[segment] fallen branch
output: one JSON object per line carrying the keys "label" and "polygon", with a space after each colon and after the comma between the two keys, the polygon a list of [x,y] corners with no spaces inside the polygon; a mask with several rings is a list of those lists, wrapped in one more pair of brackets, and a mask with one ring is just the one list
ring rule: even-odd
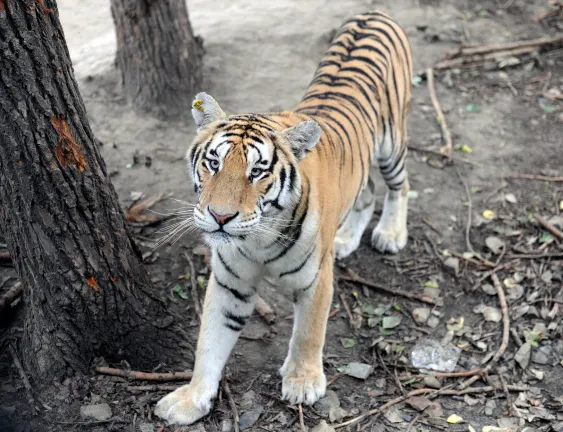
{"label": "fallen branch", "polygon": [[563,9],[563,3],[559,1],[550,0],[549,3],[551,6],[555,6],[555,8],[545,12],[533,18],[533,22],[538,23],[543,20],[550,17],[555,16],[562,13]]}
{"label": "fallen branch", "polygon": [[298,410],[300,426],[303,431],[305,431],[307,430],[304,423],[304,418],[303,413],[302,404],[298,404]]}
{"label": "fallen branch", "polygon": [[426,73],[427,77],[428,84],[428,88],[430,95],[437,117],[442,132],[442,136],[446,144],[446,152],[448,159],[450,163],[452,162],[453,152],[453,143],[452,138],[443,113],[437,97],[434,82],[434,72],[432,68],[428,68]]}
{"label": "fallen branch", "polygon": [[509,174],[502,177],[505,179],[521,179],[534,180],[552,182],[563,182],[563,177],[553,177],[541,175],[537,175],[520,173],[512,173],[514,174]]}
{"label": "fallen branch", "polygon": [[512,254],[505,257],[508,259],[514,260],[521,259],[532,259],[553,258],[563,258],[563,253],[548,253],[544,254]]}
{"label": "fallen branch", "polygon": [[[380,413],[393,406],[406,400],[410,397],[432,393],[436,396],[446,395],[451,396],[462,396],[467,394],[484,393],[488,393],[503,389],[502,386],[486,386],[482,387],[474,387],[463,390],[458,390],[448,389],[438,390],[429,388],[425,388],[414,390],[405,395],[396,398],[386,403],[380,407],[371,410],[351,420],[338,424],[332,426],[337,429],[354,424],[370,416]],[[507,385],[507,390],[516,392],[529,390],[529,386],[521,386]]]}
{"label": "fallen branch", "polygon": [[153,205],[165,198],[165,194],[162,193],[157,195],[150,197],[142,201],[136,201],[131,204],[124,212],[125,218],[128,222],[145,223],[153,223],[158,221],[160,219],[154,215],[150,215],[140,214],[145,210],[150,209]]}
{"label": "fallen branch", "polygon": [[504,58],[510,57],[514,57],[526,54],[530,54],[535,51],[535,47],[521,47],[523,48],[507,49],[509,50],[491,52],[486,54],[466,55],[457,58],[447,59],[435,64],[433,68],[436,70],[444,70],[458,68],[475,68],[484,66],[487,61],[499,61]]}
{"label": "fallen branch", "polygon": [[189,253],[185,252],[181,255],[186,259],[190,268],[190,274],[191,292],[195,310],[198,317],[201,321],[202,314],[202,310],[201,305],[199,299],[198,286],[196,278],[195,267]]}
{"label": "fallen branch", "polygon": [[23,293],[23,286],[20,282],[16,282],[7,292],[0,297],[0,313]]}
{"label": "fallen branch", "polygon": [[482,372],[463,382],[459,385],[459,389],[462,390],[468,387],[482,376],[486,375],[498,361],[502,356],[508,346],[510,330],[510,322],[505,294],[497,275],[493,272],[491,278],[496,289],[498,298],[501,308],[503,320],[503,335],[501,344],[493,357],[486,367],[482,371]]}
{"label": "fallen branch", "polygon": [[455,171],[463,185],[467,198],[468,205],[467,218],[465,233],[465,240],[467,249],[475,255],[475,252],[470,240],[470,232],[472,220],[472,202],[471,193],[467,183],[457,168],[455,166]]}
{"label": "fallen branch", "polygon": [[482,55],[490,53],[508,52],[520,49],[530,49],[532,50],[538,47],[563,43],[563,36],[561,34],[551,38],[545,38],[498,44],[484,45],[473,45],[461,46],[453,51],[451,51],[445,56],[451,59],[466,56]]}
{"label": "fallen branch", "polygon": [[28,403],[30,407],[32,415],[34,416],[38,413],[36,413],[35,403],[32,391],[32,387],[17,355],[15,348],[9,343],[8,348],[13,359],[14,364],[21,378],[25,388]]}
{"label": "fallen branch", "polygon": [[345,309],[349,319],[349,323],[352,329],[356,329],[355,321],[351,311],[350,306],[349,306],[344,293],[340,292],[339,297]]}
{"label": "fallen branch", "polygon": [[535,219],[547,230],[555,237],[559,239],[559,240],[563,240],[563,232],[558,229],[552,224],[551,223],[540,216],[539,215],[535,215]]}
{"label": "fallen branch", "polygon": [[[407,145],[408,149],[414,151],[422,153],[426,153],[431,155],[438,156],[444,158],[448,158],[448,155],[433,150],[416,147],[417,146]],[[455,162],[458,162],[474,166],[486,168],[489,166],[477,162],[468,160],[457,156],[452,155],[451,159]]]}
{"label": "fallen branch", "polygon": [[426,296],[421,296],[405,292],[398,289],[391,289],[381,285],[372,282],[362,278],[358,276],[349,276],[341,275],[337,277],[340,280],[363,285],[370,288],[392,295],[397,296],[401,296],[411,300],[413,300],[432,305],[436,305],[436,302],[432,299]]}
{"label": "fallen branch", "polygon": [[128,386],[126,387],[128,391],[135,392],[140,392],[147,391],[151,392],[164,391],[169,392],[174,391],[183,386],[166,385],[156,384],[157,385],[135,386]]}
{"label": "fallen branch", "polygon": [[101,374],[114,376],[118,376],[135,380],[160,381],[158,382],[176,381],[191,380],[193,373],[190,371],[163,373],[152,373],[136,371],[129,371],[115,368],[105,367],[96,367],[95,371]]}
{"label": "fallen branch", "polygon": [[478,261],[472,258],[464,256],[464,255],[458,252],[454,251],[450,249],[447,249],[447,252],[452,255],[468,262],[480,267],[484,267],[482,266],[493,268],[495,267],[494,264],[487,261]]}
{"label": "fallen branch", "polygon": [[258,296],[256,302],[255,308],[259,315],[269,324],[273,324],[276,320],[276,315],[274,311],[270,306],[261,296]]}
{"label": "fallen branch", "polygon": [[238,411],[232,395],[232,393],[228,384],[227,380],[224,378],[222,381],[222,387],[227,397],[228,402],[230,407],[233,414],[234,422],[234,430],[235,432],[239,432],[239,420],[240,422]]}

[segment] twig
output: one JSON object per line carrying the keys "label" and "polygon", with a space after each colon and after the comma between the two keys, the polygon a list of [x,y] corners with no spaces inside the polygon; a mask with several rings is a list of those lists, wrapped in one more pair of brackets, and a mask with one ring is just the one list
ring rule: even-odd
{"label": "twig", "polygon": [[[372,415],[380,413],[394,405],[398,404],[411,397],[431,393],[433,393],[437,396],[441,395],[456,396],[462,396],[466,394],[485,393],[493,392],[502,389],[498,386],[485,386],[483,387],[474,387],[461,390],[445,389],[441,390],[437,390],[429,388],[425,388],[414,390],[405,395],[396,398],[386,403],[380,407],[371,410],[357,417],[343,423],[332,425],[335,429],[337,429],[354,424]],[[525,391],[529,390],[529,386],[521,386],[507,385],[507,389],[510,391]]]}
{"label": "twig", "polygon": [[563,258],[563,253],[549,253],[547,254],[512,254],[507,256],[506,258],[511,259],[532,259],[553,258]]}
{"label": "twig", "polygon": [[423,218],[422,221],[436,233],[439,235],[442,235],[442,232],[440,231],[435,227],[434,227],[432,223],[425,218]]}
{"label": "twig", "polygon": [[563,10],[563,3],[559,1],[550,0],[549,3],[551,6],[555,6],[555,9],[552,9],[541,14],[533,18],[533,22],[538,23],[546,18],[560,14]]}
{"label": "twig", "polygon": [[540,216],[539,215],[535,215],[535,219],[547,230],[555,237],[556,237],[561,240],[563,240],[563,232],[558,229],[552,224],[551,223]]}
{"label": "twig", "polygon": [[501,51],[497,51],[485,54],[469,55],[464,55],[457,58],[447,59],[435,64],[433,68],[436,70],[445,70],[455,68],[475,68],[484,66],[487,61],[499,61],[503,58],[508,57],[513,57],[533,53],[536,47],[523,47],[521,48],[513,49]]}
{"label": "twig", "polygon": [[563,43],[563,35],[560,34],[556,36],[548,39],[544,38],[538,39],[521,41],[509,43],[485,45],[461,46],[455,50],[447,54],[447,58],[455,58],[463,56],[467,56],[480,55],[490,53],[501,52],[515,50],[522,48],[535,48],[541,46]]}
{"label": "twig", "polygon": [[453,150],[453,144],[451,134],[445,120],[445,118],[438,100],[434,84],[434,70],[431,68],[427,68],[427,75],[428,87],[430,95],[437,117],[442,132],[442,136],[446,144],[446,150],[448,159],[450,163],[452,162]]}
{"label": "twig", "polygon": [[265,302],[261,296],[258,296],[256,302],[255,308],[259,315],[269,324],[273,324],[276,320],[276,316],[274,311],[269,304]]}
{"label": "twig", "polygon": [[17,353],[14,347],[9,343],[8,348],[13,359],[14,364],[21,378],[24,385],[29,406],[30,406],[31,412],[34,417],[37,413],[36,412],[35,403],[32,391],[32,387],[18,357]]}
{"label": "twig", "polygon": [[199,299],[198,286],[196,278],[195,267],[192,258],[188,252],[181,253],[188,263],[190,270],[190,274],[191,292],[195,310],[197,315],[201,322],[202,312],[201,305]]}
{"label": "twig", "polygon": [[516,344],[520,347],[524,344],[523,343],[520,338],[515,328],[511,327],[510,330],[510,332]]}
{"label": "twig", "polygon": [[337,373],[327,382],[327,387],[328,387],[332,384],[339,378],[345,375],[343,374],[345,373],[339,373],[341,372]]}
{"label": "twig", "polygon": [[377,348],[375,348],[375,351],[380,362],[383,368],[387,375],[388,375],[394,380],[395,384],[400,392],[404,395],[406,394],[401,382],[396,374],[392,374],[383,360],[382,356]]}
{"label": "twig", "polygon": [[343,275],[339,275],[338,278],[340,280],[358,284],[364,285],[370,288],[384,292],[390,295],[401,296],[413,300],[433,305],[436,305],[436,302],[432,299],[428,297],[409,293],[396,289],[391,289],[381,285],[372,282],[367,280],[360,277],[355,277]]}
{"label": "twig", "polygon": [[23,293],[23,286],[21,282],[16,282],[5,294],[0,297],[0,313]]}
{"label": "twig", "polygon": [[135,386],[128,386],[126,387],[128,391],[135,392],[150,391],[148,392],[167,391],[173,391],[181,387],[181,386],[166,385],[156,384],[157,385]]}
{"label": "twig", "polygon": [[305,431],[307,430],[304,423],[304,418],[303,413],[302,404],[298,404],[298,410],[300,426],[303,431]]}
{"label": "twig", "polygon": [[[448,158],[448,155],[433,150],[420,148],[415,146],[408,145],[408,149],[413,151],[430,154],[444,158]],[[452,156],[451,158],[454,162],[458,162],[474,166],[481,167],[487,167],[487,165],[465,159],[458,156]]]}
{"label": "twig", "polygon": [[239,416],[238,411],[231,392],[230,388],[226,379],[223,379],[222,382],[223,391],[224,391],[227,397],[229,405],[233,414],[234,420],[234,428],[235,432],[239,432]]}
{"label": "twig", "polygon": [[530,304],[537,303],[543,301],[550,302],[554,303],[563,304],[563,300],[554,299],[550,298],[539,298],[541,299],[536,299],[529,302]]}
{"label": "twig", "polygon": [[512,415],[512,403],[509,391],[506,382],[502,373],[499,373],[499,378],[506,398],[508,415]]}
{"label": "twig", "polygon": [[352,329],[356,329],[355,322],[351,311],[350,306],[349,306],[344,293],[340,292],[339,296],[346,311],[348,316],[350,325]]}
{"label": "twig", "polygon": [[419,412],[409,424],[407,429],[406,432],[410,432],[414,426],[418,421],[421,415]]}
{"label": "twig", "polygon": [[497,291],[498,298],[501,308],[503,319],[503,335],[501,345],[489,363],[483,370],[481,374],[473,376],[473,377],[463,382],[458,386],[462,390],[468,387],[481,376],[486,375],[502,356],[506,350],[509,340],[510,326],[510,322],[505,294],[501,284],[496,274],[492,274],[491,278]]}
{"label": "twig", "polygon": [[472,218],[472,202],[471,193],[467,183],[457,168],[455,166],[455,171],[463,185],[467,198],[468,205],[467,218],[465,233],[465,239],[467,250],[475,254],[475,252],[470,240],[470,233]]}
{"label": "twig", "polygon": [[512,173],[514,174],[509,174],[504,176],[505,179],[520,179],[535,180],[551,182],[563,182],[563,177],[553,177],[541,175],[537,175],[520,173]]}
{"label": "twig", "polygon": [[129,371],[115,368],[105,367],[96,367],[95,370],[98,373],[107,375],[118,376],[136,380],[158,381],[160,382],[175,381],[190,380],[194,374],[190,371],[163,373],[151,373],[136,371]]}
{"label": "twig", "polygon": [[450,372],[440,372],[428,374],[416,375],[405,375],[399,376],[399,379],[404,380],[418,379],[422,379],[428,377],[437,377],[435,378],[444,377],[452,378],[455,377],[464,377],[473,376],[477,374],[482,374],[483,368],[478,369],[474,369],[466,371]]}
{"label": "twig", "polygon": [[500,265],[498,265],[493,269],[487,272],[480,277],[472,287],[472,291],[474,291],[480,286],[483,281],[487,279],[493,274],[501,270],[509,268],[513,266],[514,262],[515,261],[511,261],[511,262]]}
{"label": "twig", "polygon": [[494,267],[494,264],[487,262],[489,261],[483,262],[481,262],[469,257],[467,257],[460,253],[452,250],[451,249],[447,249],[448,253],[449,253],[454,256],[480,267],[486,266],[487,267]]}

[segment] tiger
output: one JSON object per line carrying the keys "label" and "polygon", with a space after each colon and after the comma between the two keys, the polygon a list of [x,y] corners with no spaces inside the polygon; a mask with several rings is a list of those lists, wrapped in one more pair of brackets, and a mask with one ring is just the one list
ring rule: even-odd
{"label": "tiger", "polygon": [[186,157],[197,201],[193,209],[193,223],[202,233],[211,250],[211,273],[206,293],[191,383],[163,397],[156,405],[155,414],[171,424],[186,425],[194,423],[211,411],[227,360],[245,324],[253,313],[259,286],[268,280],[294,297],[294,323],[287,356],[279,372],[282,378],[282,399],[292,404],[312,405],[324,396],[327,383],[322,361],[326,329],[333,293],[333,268],[335,260],[345,258],[358,248],[363,233],[373,216],[375,205],[375,176],[378,168],[386,185],[386,194],[380,219],[371,235],[371,245],[381,253],[398,253],[407,243],[407,212],[409,185],[406,167],[406,120],[411,98],[412,66],[411,50],[405,31],[386,13],[375,11],[357,15],[345,21],[333,38],[302,100],[291,111],[227,115],[212,96],[202,92],[196,95],[191,108],[198,131]]}

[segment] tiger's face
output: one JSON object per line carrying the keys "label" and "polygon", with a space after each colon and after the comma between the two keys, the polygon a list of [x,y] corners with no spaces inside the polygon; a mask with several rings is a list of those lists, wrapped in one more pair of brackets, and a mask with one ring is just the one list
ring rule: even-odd
{"label": "tiger's face", "polygon": [[194,101],[192,112],[198,128],[198,133],[187,156],[198,202],[194,210],[195,225],[206,234],[207,241],[212,244],[227,242],[235,238],[244,239],[254,233],[258,235],[274,232],[273,227],[281,222],[280,214],[292,208],[299,193],[300,178],[298,172],[298,163],[318,141],[321,135],[320,127],[314,120],[308,120],[285,129],[275,127],[276,123],[262,116],[244,115],[227,117],[213,98],[205,93],[199,93]]}

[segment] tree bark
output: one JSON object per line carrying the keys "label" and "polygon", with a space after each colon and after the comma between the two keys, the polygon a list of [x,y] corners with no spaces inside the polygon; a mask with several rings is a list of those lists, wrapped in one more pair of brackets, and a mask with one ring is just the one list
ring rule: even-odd
{"label": "tree bark", "polygon": [[0,0],[0,219],[12,259],[25,289],[26,316],[23,341],[26,367],[38,384],[45,384],[70,372],[86,372],[94,356],[102,355],[111,360],[126,359],[137,368],[147,368],[163,361],[176,366],[175,358],[181,359],[187,346],[185,336],[157,297],[124,221],[117,197],[94,139],[73,72],[55,0]]}
{"label": "tree bark", "polygon": [[199,38],[194,37],[189,19],[185,0],[111,0],[111,9],[116,29],[117,43],[117,65],[121,75],[122,84],[127,97],[134,107],[162,118],[186,116],[190,109],[193,96],[200,91],[202,44]]}

